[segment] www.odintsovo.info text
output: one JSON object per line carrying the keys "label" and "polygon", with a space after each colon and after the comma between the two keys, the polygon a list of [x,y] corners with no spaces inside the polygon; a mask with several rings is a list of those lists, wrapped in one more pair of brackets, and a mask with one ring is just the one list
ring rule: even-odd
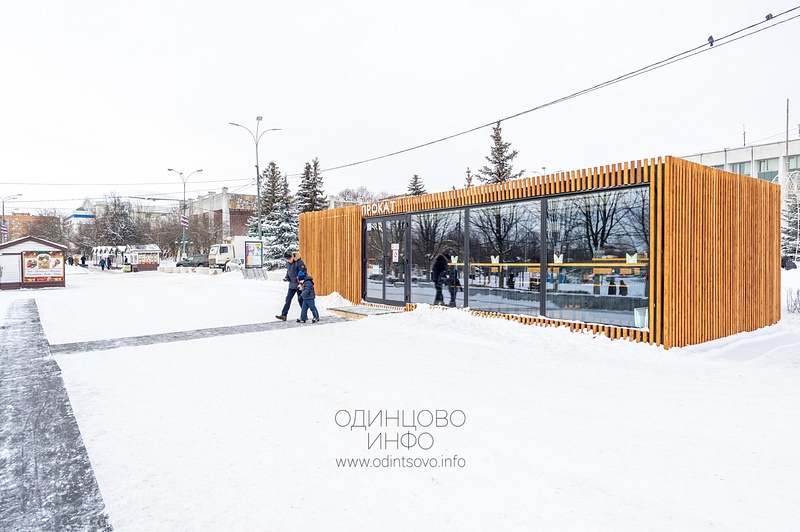
{"label": "www.odintsovo.info text", "polygon": [[335,458],[336,467],[353,468],[463,468],[467,465],[465,458],[454,455],[450,457],[442,456],[438,458],[434,457],[427,458],[417,457],[411,457],[387,455],[383,457],[365,458]]}

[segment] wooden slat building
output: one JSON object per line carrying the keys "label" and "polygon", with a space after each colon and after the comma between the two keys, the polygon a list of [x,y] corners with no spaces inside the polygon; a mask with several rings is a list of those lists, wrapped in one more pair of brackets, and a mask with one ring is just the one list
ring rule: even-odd
{"label": "wooden slat building", "polygon": [[[780,187],[772,183],[669,157],[599,167],[418,196],[408,196],[370,206],[354,206],[300,215],[300,249],[320,295],[336,292],[354,303],[365,299],[366,253],[365,228],[369,220],[379,216],[430,212],[461,207],[474,208],[520,200],[578,197],[582,194],[627,189],[641,190],[649,195],[649,226],[647,258],[647,321],[632,327],[549,317],[547,309],[537,315],[470,310],[478,314],[549,326],[567,326],[574,330],[589,330],[609,336],[656,344],[668,348],[695,344],[774,324],[780,319]],[[557,271],[550,257],[541,266],[542,273]],[[415,305],[405,301],[407,309]]]}

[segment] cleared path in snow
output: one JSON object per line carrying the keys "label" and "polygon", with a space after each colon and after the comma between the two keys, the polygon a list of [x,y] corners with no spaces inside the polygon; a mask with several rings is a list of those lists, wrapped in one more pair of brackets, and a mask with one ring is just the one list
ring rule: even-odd
{"label": "cleared path in snow", "polygon": [[35,300],[26,299],[12,302],[0,330],[0,530],[28,531],[51,530],[112,530],[98,486],[65,387],[60,368],[50,355]]}
{"label": "cleared path in snow", "polygon": [[316,327],[327,324],[350,321],[345,318],[334,316],[325,316],[316,323],[311,322],[301,323],[291,320],[286,322],[277,320],[273,322],[229,326],[137,336],[87,342],[80,342],[50,345],[50,352],[55,355],[104,350],[130,346],[139,346],[206,338],[220,336],[259,332],[296,327]]}

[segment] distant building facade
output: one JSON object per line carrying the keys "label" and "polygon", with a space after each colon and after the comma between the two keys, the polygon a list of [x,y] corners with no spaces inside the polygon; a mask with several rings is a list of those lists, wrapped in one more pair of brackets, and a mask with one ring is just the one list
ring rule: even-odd
{"label": "distant building facade", "polygon": [[5,220],[8,230],[7,241],[14,240],[27,236],[29,236],[31,228],[36,218],[36,217],[28,213],[18,212],[20,213],[5,214]]}
{"label": "distant building facade", "polygon": [[94,206],[88,198],[83,201],[80,207],[65,216],[62,221],[65,231],[69,233],[77,231],[78,227],[83,224],[92,222],[95,218]]}
{"label": "distant building facade", "polygon": [[36,215],[24,212],[18,212],[5,215],[5,219],[8,229],[7,241],[13,240],[28,236],[39,236],[37,235],[32,235],[31,231],[35,227],[36,223],[44,218],[52,218],[57,224],[59,217]]}
{"label": "distant building facade", "polygon": [[725,149],[717,151],[702,153],[682,157],[682,159],[719,169],[772,182],[782,183],[791,172],[800,172],[800,139],[793,139],[788,142],[788,155],[787,153],[787,141]]}
{"label": "distant building facade", "polygon": [[187,211],[190,217],[202,217],[214,223],[220,230],[222,238],[238,235],[246,235],[248,231],[248,220],[255,214],[257,198],[255,195],[248,195],[229,193],[227,187],[223,187],[221,192],[210,191],[205,195],[199,196],[193,200],[187,200]]}

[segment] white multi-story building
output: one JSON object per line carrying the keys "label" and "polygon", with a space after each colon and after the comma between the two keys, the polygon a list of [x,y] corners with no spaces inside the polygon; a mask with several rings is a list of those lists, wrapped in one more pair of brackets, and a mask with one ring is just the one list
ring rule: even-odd
{"label": "white multi-story building", "polygon": [[75,232],[79,226],[85,223],[90,223],[95,219],[94,206],[89,199],[85,199],[81,205],[70,213],[65,215],[62,220],[63,227],[69,232]]}
{"label": "white multi-story building", "polygon": [[701,164],[764,180],[777,182],[784,184],[787,176],[793,172],[800,172],[800,138],[787,141],[783,141],[767,144],[730,148],[712,152],[702,153],[681,157],[684,159]]}

